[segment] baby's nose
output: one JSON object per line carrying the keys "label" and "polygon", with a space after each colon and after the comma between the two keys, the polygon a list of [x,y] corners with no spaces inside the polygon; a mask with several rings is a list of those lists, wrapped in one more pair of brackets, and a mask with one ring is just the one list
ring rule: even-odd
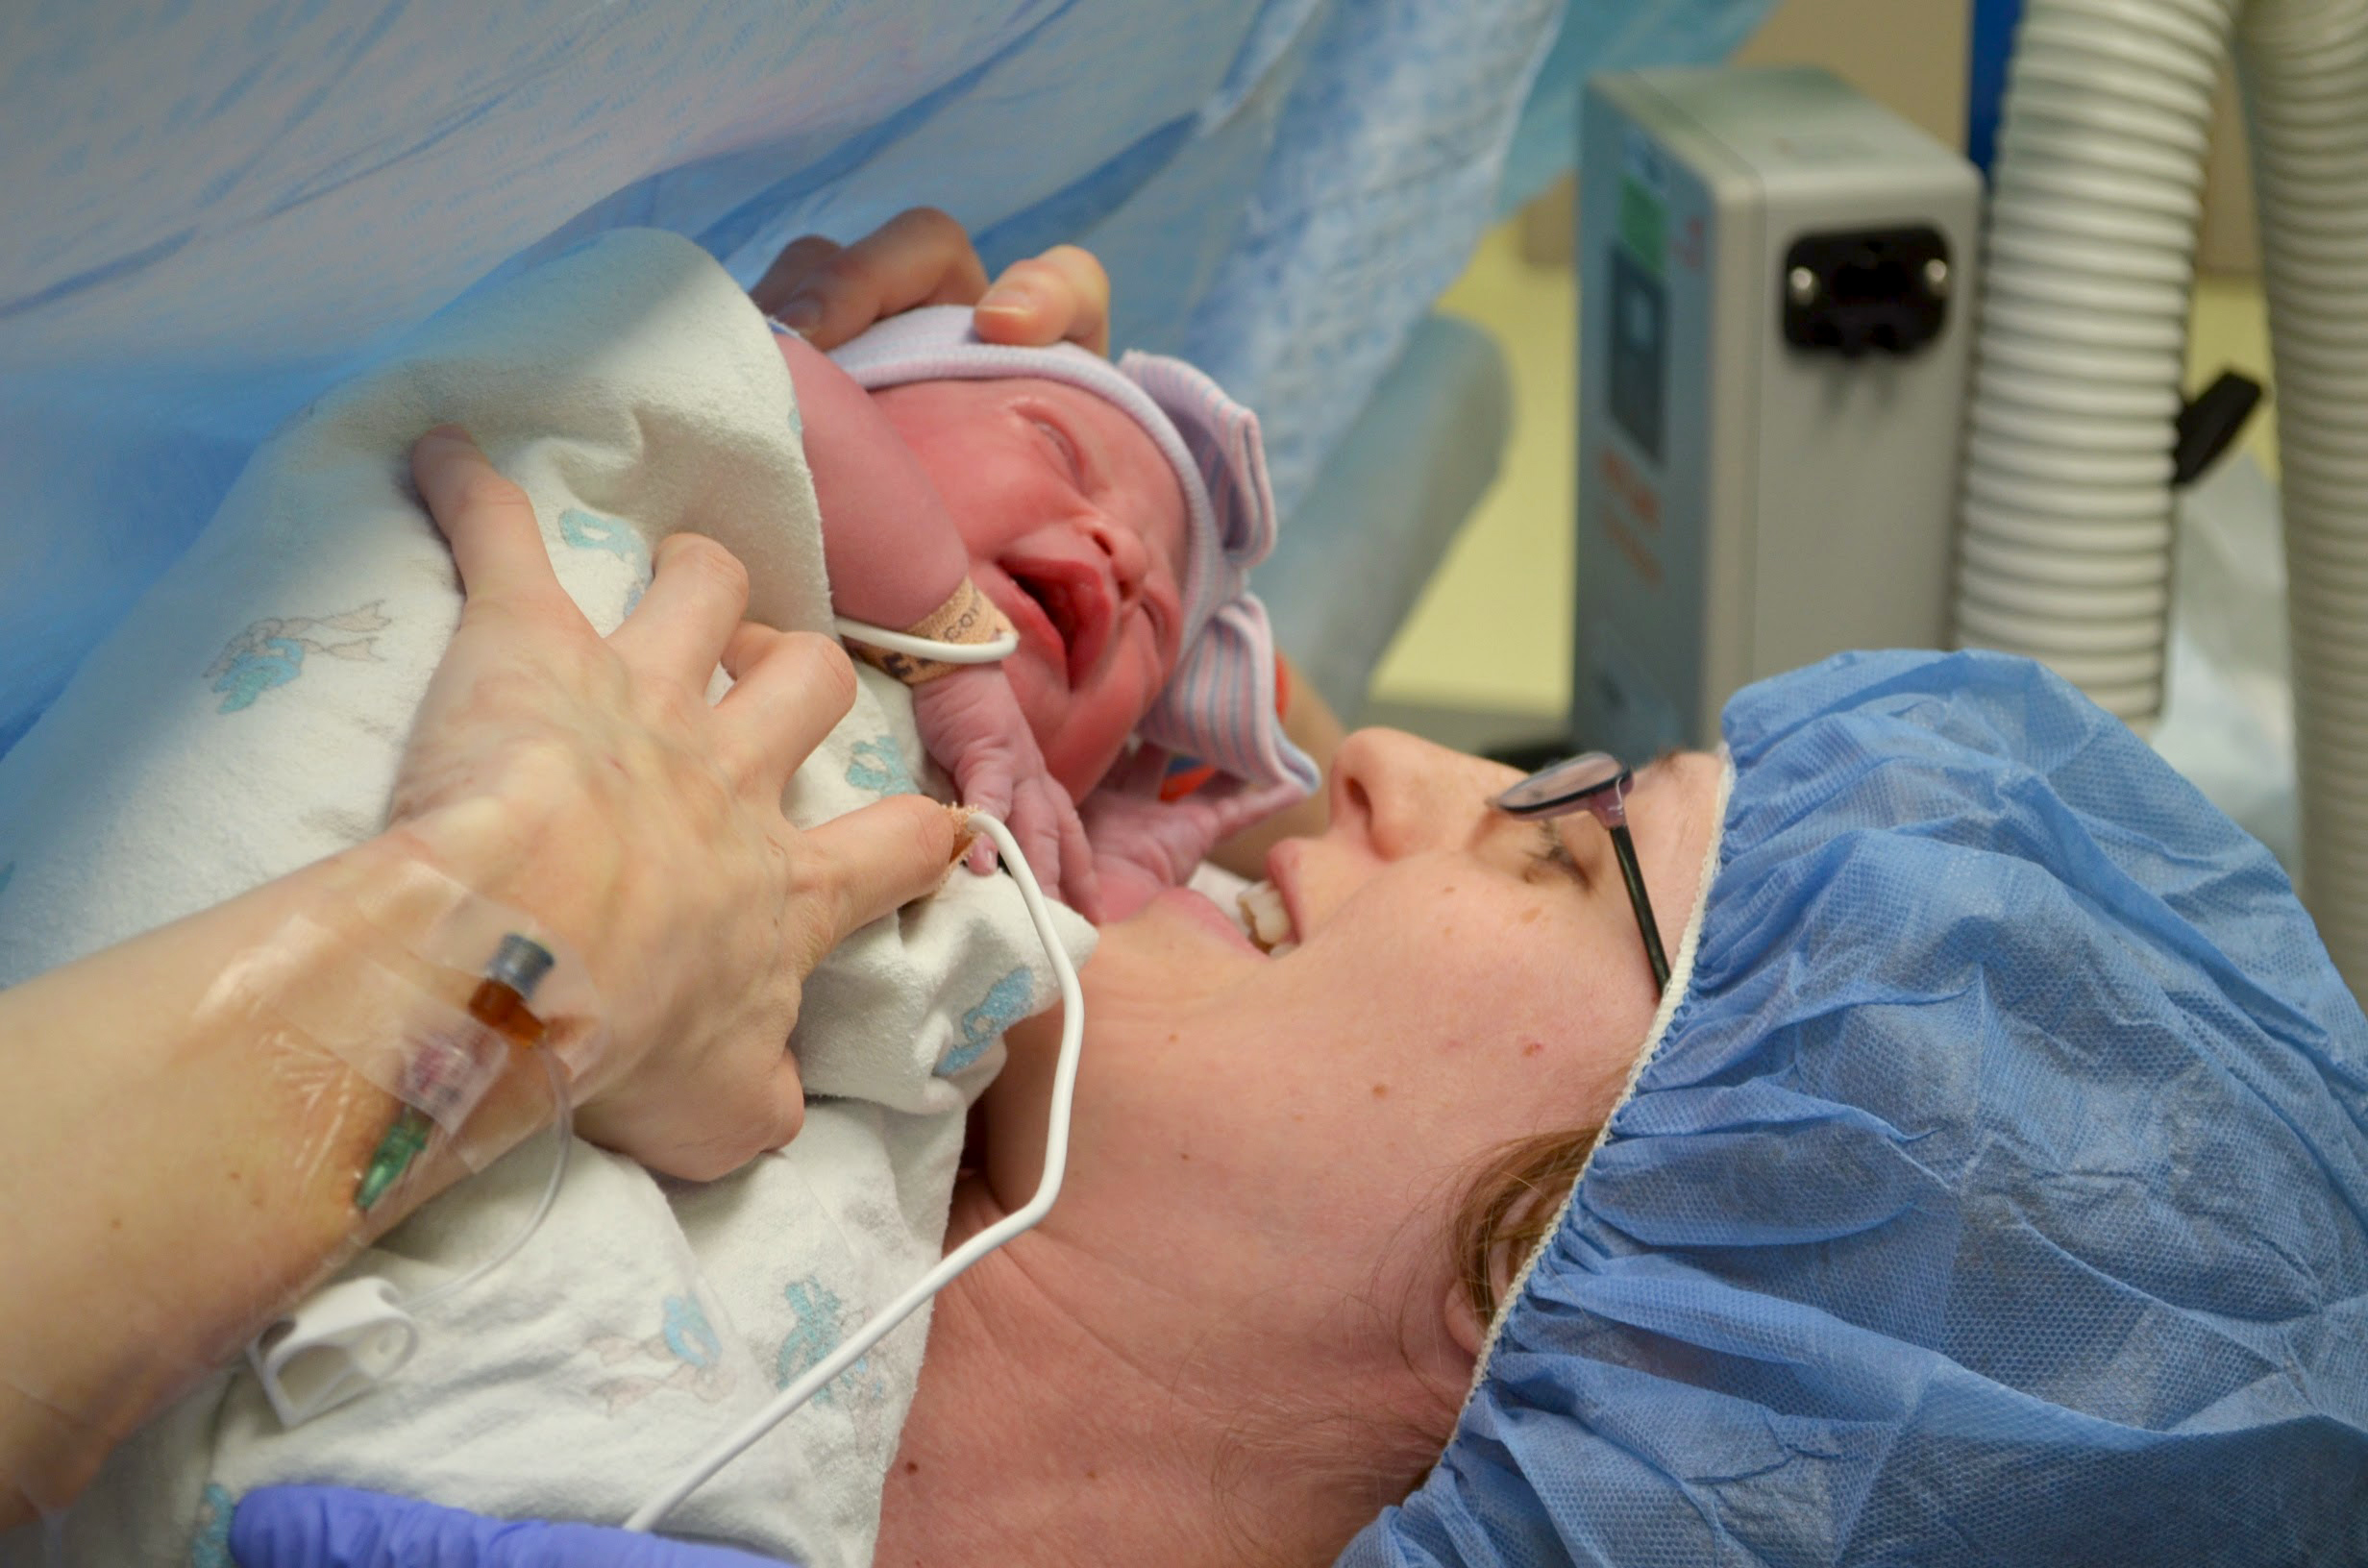
{"label": "baby's nose", "polygon": [[1088,527],[1094,542],[1108,560],[1122,599],[1131,600],[1139,595],[1148,572],[1149,554],[1147,548],[1134,529],[1106,519],[1096,519]]}

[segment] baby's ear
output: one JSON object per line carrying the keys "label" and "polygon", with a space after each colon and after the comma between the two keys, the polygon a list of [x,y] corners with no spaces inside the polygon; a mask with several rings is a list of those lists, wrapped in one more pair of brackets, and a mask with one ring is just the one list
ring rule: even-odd
{"label": "baby's ear", "polygon": [[1468,1286],[1459,1280],[1448,1287],[1443,1306],[1443,1324],[1448,1337],[1476,1366],[1486,1338],[1488,1325],[1481,1318]]}

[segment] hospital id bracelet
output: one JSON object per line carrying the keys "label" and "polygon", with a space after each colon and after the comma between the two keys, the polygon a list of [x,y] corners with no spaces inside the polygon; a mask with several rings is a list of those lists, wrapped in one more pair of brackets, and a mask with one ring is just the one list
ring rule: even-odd
{"label": "hospital id bracelet", "polygon": [[1002,613],[966,575],[951,596],[918,623],[899,632],[840,617],[836,627],[857,656],[910,687],[924,684],[972,665],[999,662],[1018,649],[1017,631]]}

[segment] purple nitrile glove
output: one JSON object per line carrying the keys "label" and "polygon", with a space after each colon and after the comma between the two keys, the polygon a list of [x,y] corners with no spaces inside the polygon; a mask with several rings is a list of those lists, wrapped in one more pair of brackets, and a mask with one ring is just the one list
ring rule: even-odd
{"label": "purple nitrile glove", "polygon": [[241,1568],[788,1568],[775,1558],[587,1525],[497,1520],[406,1499],[340,1487],[284,1486],[259,1489],[238,1502],[230,1531],[231,1556]]}
{"label": "purple nitrile glove", "polygon": [[1079,811],[1095,853],[1104,921],[1123,920],[1166,889],[1184,885],[1218,844],[1298,799],[1302,792],[1288,783],[1254,791],[1220,785],[1167,802],[1157,795],[1169,754],[1159,747],[1144,746],[1088,796]]}
{"label": "purple nitrile glove", "polygon": [[[963,804],[1005,821],[1042,886],[1091,919],[1100,918],[1094,855],[1076,809],[1065,789],[1048,773],[1043,754],[1003,672],[985,666],[962,670],[913,687],[915,727],[927,753],[952,773]],[[984,872],[994,869],[994,846],[982,839],[973,850],[972,869]]]}

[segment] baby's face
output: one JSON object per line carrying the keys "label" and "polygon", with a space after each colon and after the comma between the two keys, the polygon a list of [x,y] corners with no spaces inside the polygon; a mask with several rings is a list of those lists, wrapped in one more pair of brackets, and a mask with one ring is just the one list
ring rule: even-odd
{"label": "baby's face", "polygon": [[1048,379],[918,381],[876,392],[875,403],[915,454],[948,507],[969,551],[973,579],[1019,629],[1020,649],[1003,667],[1053,776],[1079,797],[1106,772],[1175,668],[1183,632],[1182,570],[1187,533],[1186,504],[1176,474],[1149,435],[1125,413],[1098,396]]}

